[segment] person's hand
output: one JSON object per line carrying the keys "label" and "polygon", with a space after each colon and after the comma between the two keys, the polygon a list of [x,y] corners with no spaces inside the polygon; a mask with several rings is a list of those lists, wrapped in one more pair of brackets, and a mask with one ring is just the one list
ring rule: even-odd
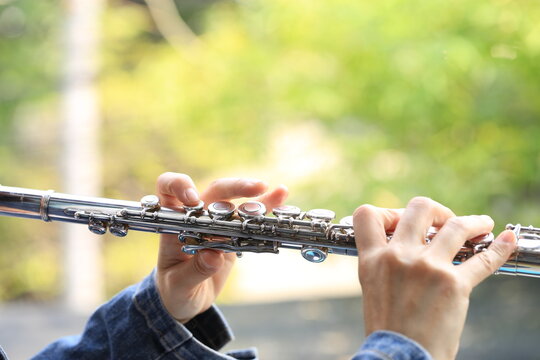
{"label": "person's hand", "polygon": [[[378,330],[386,330],[398,332],[418,342],[437,360],[452,359],[456,356],[472,289],[502,265],[514,250],[516,241],[513,232],[503,231],[486,251],[477,254],[460,265],[453,265],[452,260],[466,240],[491,232],[494,225],[492,219],[485,215],[456,217],[451,210],[428,198],[418,197],[411,200],[405,210],[394,210],[365,205],[356,209],[353,220],[359,256],[359,276],[363,291],[363,306],[366,335]],[[430,225],[441,228],[428,246],[424,240]],[[385,233],[394,231],[392,239],[388,242]]]}
{"label": "person's hand", "polygon": [[[176,235],[161,235],[158,258],[156,276],[158,290],[167,311],[178,321],[185,323],[198,314],[203,312],[209,308],[221,290],[235,261],[236,254],[207,249],[199,251],[196,255],[188,255],[181,251],[182,246]],[[191,178],[187,175],[168,172],[161,175],[157,181],[157,191],[162,206],[174,209],[183,205],[194,206],[201,200],[208,204],[217,201],[237,198],[258,196],[255,200],[263,202],[269,209],[281,205],[289,193],[283,185],[267,192],[267,184],[259,180],[236,178],[225,178],[214,181],[199,195]]]}

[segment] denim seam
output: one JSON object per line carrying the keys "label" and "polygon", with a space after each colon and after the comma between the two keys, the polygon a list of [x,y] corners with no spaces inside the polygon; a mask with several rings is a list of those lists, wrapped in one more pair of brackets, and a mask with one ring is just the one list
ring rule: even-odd
{"label": "denim seam", "polygon": [[170,349],[172,350],[167,350],[156,358],[153,360],[159,360],[170,354],[174,355],[175,358],[181,360],[185,360],[175,349],[183,345],[178,345],[177,347]]}
{"label": "denim seam", "polygon": [[[160,311],[154,302],[143,299],[150,309],[145,309],[141,306],[140,301],[137,295],[149,291],[148,286],[141,290],[143,283],[141,283],[135,292],[132,299],[134,304],[137,309],[143,316],[149,328],[157,334],[159,338],[160,343],[164,346],[166,351],[171,351],[175,348],[184,344],[191,337],[183,338],[178,342],[170,343],[166,338],[166,333],[161,331],[157,328],[155,326],[152,320],[152,316],[148,316],[148,312],[155,313],[159,313]],[[161,302],[159,295],[157,301]],[[179,326],[173,322],[174,326]]]}
{"label": "denim seam", "polygon": [[[165,339],[165,334],[155,327],[151,319],[148,315],[143,309],[139,303],[138,298],[134,297],[133,301],[135,305],[138,310],[143,316],[145,318],[146,322],[151,330],[155,332],[159,337],[160,341],[165,347],[166,350],[169,351],[176,347],[181,345],[186,342],[190,338],[182,339],[182,341],[173,345],[168,343]],[[154,304],[149,305],[154,307]],[[150,310],[155,310],[154,308]]]}
{"label": "denim seam", "polygon": [[[105,330],[107,335],[107,339],[111,339],[111,334],[110,336],[109,328],[107,325],[106,319],[104,317],[104,313],[102,312],[98,312],[98,314],[100,318],[101,321],[103,322]],[[112,347],[109,346],[109,350],[108,348],[109,354],[109,358],[112,358]]]}
{"label": "denim seam", "polygon": [[[159,360],[166,356],[170,354],[174,355],[178,360],[184,360],[188,359],[180,354],[180,352],[189,353],[190,355],[189,359],[198,358],[198,356],[194,355],[192,351],[191,352],[189,344],[186,348],[182,349],[183,344],[178,344],[178,345],[169,350],[165,353],[160,355],[159,357],[155,358],[155,360]],[[196,343],[200,347],[204,349],[213,355],[221,359],[226,360],[235,360],[238,359],[230,355],[221,353],[203,344],[194,337],[188,339]]]}
{"label": "denim seam", "polygon": [[373,354],[383,358],[383,359],[388,360],[392,360],[392,357],[387,354],[380,351],[376,349],[367,349],[369,350],[364,350],[366,354],[372,353]]}

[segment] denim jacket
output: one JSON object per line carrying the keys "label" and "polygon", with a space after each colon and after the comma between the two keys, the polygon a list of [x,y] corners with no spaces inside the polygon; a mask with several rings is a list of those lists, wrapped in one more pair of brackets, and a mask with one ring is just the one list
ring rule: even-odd
{"label": "denim jacket", "polygon": [[[258,360],[255,348],[223,354],[217,351],[234,337],[222,315],[215,306],[200,314],[185,324],[179,323],[170,316],[163,306],[154,281],[154,273],[140,283],[126,289],[97,309],[88,321],[82,334],[63,338],[49,345],[31,359],[36,360],[96,359],[187,360],[232,360],[236,359],[249,360]],[[431,360],[429,354],[419,345],[402,335],[385,331],[380,331],[370,335],[352,360]],[[7,358],[0,347],[0,360]]]}

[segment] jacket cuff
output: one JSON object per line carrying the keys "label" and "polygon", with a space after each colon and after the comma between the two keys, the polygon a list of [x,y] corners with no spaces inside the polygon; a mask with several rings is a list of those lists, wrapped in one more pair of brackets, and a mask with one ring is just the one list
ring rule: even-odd
{"label": "jacket cuff", "polygon": [[368,336],[366,340],[353,360],[370,359],[399,360],[432,360],[431,355],[419,344],[413,340],[401,334],[391,331],[382,330],[374,332]]}
{"label": "jacket cuff", "polygon": [[215,350],[219,350],[229,342],[235,338],[231,330],[222,314],[216,306],[212,305],[209,309],[195,317],[185,324],[184,325],[197,339],[207,346]]}
{"label": "jacket cuff", "polygon": [[198,354],[206,348],[212,355],[225,358],[230,357],[219,354],[214,351],[220,348],[233,339],[232,332],[221,314],[216,307],[212,307],[206,311],[196,316],[185,325],[183,325],[172,318],[165,308],[161,300],[155,281],[155,270],[140,283],[133,297],[133,302],[135,306],[145,319],[148,326],[158,337],[162,345],[169,351],[177,351],[181,348],[187,350],[191,349]]}

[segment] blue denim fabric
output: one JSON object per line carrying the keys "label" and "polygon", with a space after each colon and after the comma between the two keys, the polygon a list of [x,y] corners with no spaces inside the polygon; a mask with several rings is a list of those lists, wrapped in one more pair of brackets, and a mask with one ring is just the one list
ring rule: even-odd
{"label": "blue denim fabric", "polygon": [[2,347],[0,345],[0,360],[8,360],[8,358]]}
{"label": "blue denim fabric", "polygon": [[97,310],[90,318],[82,335],[66,337],[54,342],[32,358],[36,360],[93,359],[107,359],[198,360],[202,359],[215,360],[231,360],[236,358],[230,355],[241,355],[243,360],[256,360],[256,353],[248,351],[226,355],[216,352],[234,337],[220,312],[214,307],[199,315],[184,325],[174,320],[164,308],[155,285],[154,273],[137,285],[127,288]]}
{"label": "blue denim fabric", "polygon": [[[155,285],[153,273],[139,284],[127,288],[97,310],[90,318],[82,335],[65,337],[51,344],[31,359],[36,360],[65,360],[69,359],[86,360],[90,359],[167,360],[257,360],[257,353],[255,349],[232,351],[226,354],[216,352],[234,337],[218,308],[213,307],[183,325],[172,318],[164,308]],[[386,331],[379,331],[370,335],[352,360],[431,360],[430,355],[417,343],[399,334]],[[8,359],[0,346],[0,360]]]}
{"label": "blue denim fabric", "polygon": [[377,331],[369,335],[357,354],[353,358],[352,360],[432,360],[431,356],[421,345],[410,339],[398,333],[390,331]]}

